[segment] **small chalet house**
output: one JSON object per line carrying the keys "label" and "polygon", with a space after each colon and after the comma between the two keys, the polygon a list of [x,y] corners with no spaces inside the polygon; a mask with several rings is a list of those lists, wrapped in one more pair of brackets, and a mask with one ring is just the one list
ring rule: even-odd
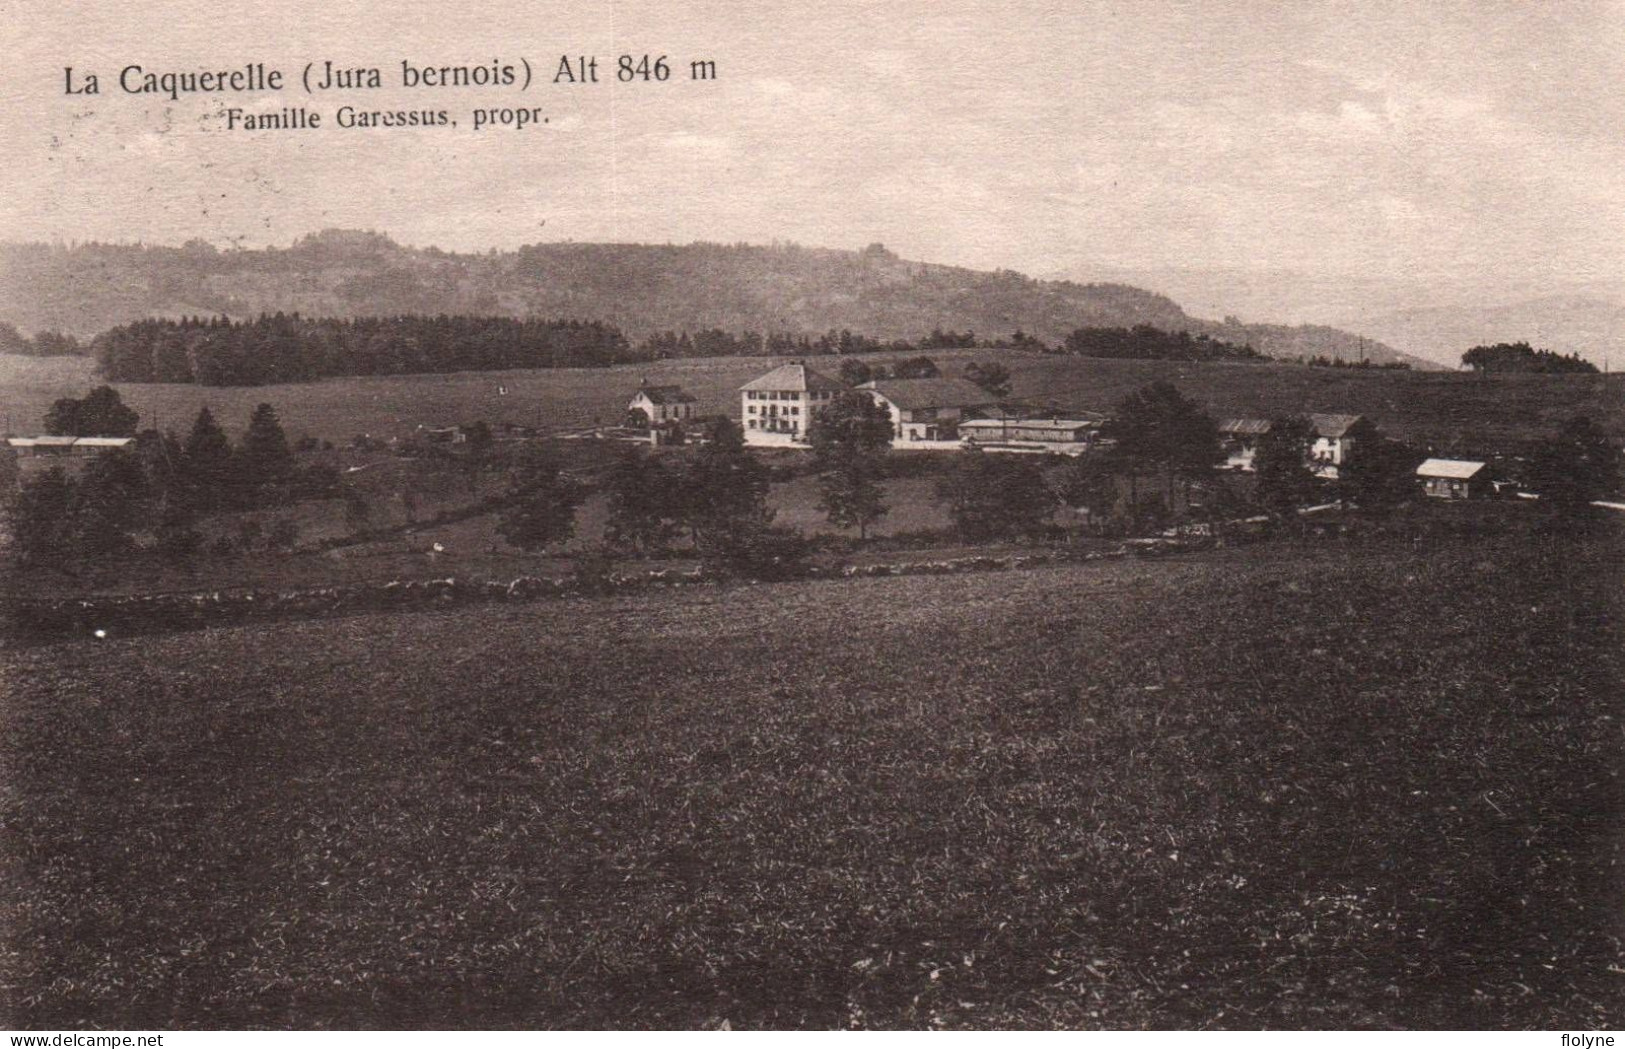
{"label": "small chalet house", "polygon": [[[1357,415],[1312,413],[1306,416],[1311,425],[1314,438],[1306,453],[1320,475],[1335,478],[1339,467],[1346,461],[1355,442],[1355,433],[1364,416]],[[1271,420],[1258,418],[1230,418],[1222,421],[1219,428],[1226,455],[1226,468],[1247,471],[1253,470],[1259,442],[1271,429]]]}
{"label": "small chalet house", "polygon": [[1311,457],[1320,471],[1331,477],[1337,477],[1337,468],[1345,463],[1355,442],[1354,432],[1363,419],[1362,415],[1336,414],[1311,414],[1309,418],[1313,426],[1316,437],[1311,449]]}
{"label": "small chalet house", "polygon": [[850,388],[843,382],[820,373],[799,362],[782,365],[741,387],[741,420],[746,443],[756,445],[782,445],[803,443],[812,418]]}
{"label": "small chalet house", "polygon": [[1425,496],[1446,499],[1466,499],[1482,497],[1490,493],[1491,486],[1487,478],[1486,463],[1477,461],[1440,459],[1429,458],[1417,467],[1416,475],[1421,482]]}
{"label": "small chalet house", "polygon": [[871,394],[876,403],[887,409],[892,419],[895,439],[898,443],[925,441],[957,441],[957,427],[961,420],[979,415],[996,406],[997,397],[965,379],[939,377],[914,379],[884,379],[869,381],[858,388]]}
{"label": "small chalet house", "polygon": [[1254,418],[1229,418],[1221,421],[1219,428],[1222,444],[1227,457],[1225,467],[1229,469],[1247,471],[1253,470],[1259,441],[1269,431],[1271,424],[1269,420]]}
{"label": "small chalet house", "polygon": [[641,385],[628,404],[628,413],[641,411],[647,418],[651,426],[658,426],[670,422],[685,422],[695,417],[697,399],[678,385],[651,385],[646,382]]}

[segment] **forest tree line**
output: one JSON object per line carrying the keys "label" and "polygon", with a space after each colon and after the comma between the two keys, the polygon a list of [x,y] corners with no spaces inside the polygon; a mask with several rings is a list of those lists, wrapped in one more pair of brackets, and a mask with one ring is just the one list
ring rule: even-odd
{"label": "forest tree line", "polygon": [[[816,335],[746,330],[737,334],[719,328],[655,332],[633,346],[617,326],[598,321],[521,319],[492,316],[403,316],[338,319],[278,313],[240,322],[225,318],[147,319],[109,329],[89,343],[101,374],[110,381],[184,383],[218,386],[284,383],[332,377],[562,367],[599,367],[656,360],[735,356],[818,357],[968,348],[1005,349],[1100,358],[1147,360],[1260,362],[1273,360],[1252,347],[1186,331],[1168,331],[1149,325],[1076,328],[1056,347],[1020,330],[1005,338],[937,328],[923,338],[884,340],[843,328]],[[1598,369],[1578,356],[1535,349],[1525,342],[1472,347],[1463,357],[1463,364],[1477,371],[1552,374],[1595,373]],[[0,352],[53,356],[86,352],[72,337],[44,331],[29,339],[9,325],[0,324]],[[1378,366],[1319,356],[1297,362],[1330,367]]]}
{"label": "forest tree line", "polygon": [[[78,474],[54,465],[24,477],[14,454],[0,458],[0,505],[14,550],[22,563],[42,565],[74,575],[89,567],[102,571],[117,567],[143,548],[136,537],[149,534],[153,539],[144,549],[164,559],[184,561],[200,550],[203,539],[197,526],[204,517],[234,511],[286,507],[302,499],[330,497],[341,490],[338,472],[329,465],[298,460],[271,404],[259,404],[235,446],[207,407],[201,408],[185,438],[151,429],[138,432],[140,414],[125,405],[117,391],[102,385],[84,397],[59,399],[45,417],[47,432],[97,436],[135,436],[133,445],[104,452],[87,462]],[[287,517],[263,532],[258,524],[240,530],[242,548],[293,549],[298,527]],[[231,543],[216,543],[217,554]]]}
{"label": "forest tree line", "polygon": [[490,316],[403,316],[382,318],[318,319],[279,313],[239,322],[226,318],[148,319],[110,329],[94,338],[92,346],[102,377],[115,382],[193,383],[211,386],[246,386],[314,380],[326,377],[562,367],[603,367],[639,360],[618,327],[595,321],[520,319]]}
{"label": "forest tree line", "polygon": [[1104,358],[1194,361],[1265,361],[1270,359],[1249,345],[1239,345],[1182,330],[1168,331],[1144,324],[1131,327],[1084,327],[1073,330],[1058,348],[1019,329],[1010,336],[986,337],[969,330],[963,332],[938,328],[917,340],[882,340],[841,328],[815,336],[747,331],[738,335],[715,328],[694,332],[656,332],[639,344],[639,353],[653,359],[726,356],[839,356],[885,352],[909,353],[942,349],[1003,349]]}
{"label": "forest tree line", "polygon": [[[520,319],[491,316],[403,316],[342,319],[279,313],[240,321],[225,318],[146,319],[104,331],[89,344],[103,378],[113,382],[246,386],[306,381],[330,377],[565,367],[602,367],[655,360],[729,356],[816,357],[963,348],[986,348],[1138,359],[1207,360],[1265,360],[1256,350],[1185,332],[1167,332],[1145,325],[1128,328],[1079,328],[1058,348],[1022,331],[995,338],[940,328],[917,340],[883,340],[841,328],[817,335],[715,329],[655,332],[633,347],[616,326],[597,321]],[[51,344],[51,352],[75,352],[71,349]]]}
{"label": "forest tree line", "polygon": [[639,344],[638,353],[645,359],[676,359],[727,356],[765,356],[782,357],[841,356],[890,352],[910,353],[924,350],[966,348],[1013,348],[1049,352],[1049,348],[1041,341],[1018,330],[1011,338],[986,339],[969,330],[962,332],[938,328],[916,340],[898,339],[884,340],[846,329],[832,329],[817,335],[782,332],[767,333],[749,330],[735,334],[716,327],[692,332],[670,330],[651,334]]}
{"label": "forest tree line", "polygon": [[1113,327],[1079,328],[1068,335],[1059,352],[1086,357],[1149,360],[1208,361],[1264,361],[1270,359],[1249,345],[1236,345],[1204,335],[1193,336],[1187,331],[1169,332],[1144,324],[1129,328]]}
{"label": "forest tree line", "polygon": [[39,331],[32,339],[26,336],[14,325],[0,320],[0,354],[42,357],[71,356],[81,355],[86,351],[75,337],[56,331]]}
{"label": "forest tree line", "polygon": [[1576,354],[1564,355],[1548,350],[1537,350],[1525,342],[1474,346],[1462,356],[1462,363],[1475,371],[1485,373],[1567,374],[1597,374],[1598,368]]}

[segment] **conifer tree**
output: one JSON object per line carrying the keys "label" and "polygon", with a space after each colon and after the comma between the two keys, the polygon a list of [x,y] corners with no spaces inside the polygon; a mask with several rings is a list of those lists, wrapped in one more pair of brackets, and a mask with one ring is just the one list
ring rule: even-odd
{"label": "conifer tree", "polygon": [[199,412],[183,447],[184,491],[195,509],[214,509],[226,505],[235,482],[234,459],[228,438],[205,405]]}
{"label": "conifer tree", "polygon": [[286,480],[292,471],[294,458],[274,408],[269,403],[261,403],[255,410],[242,440],[238,454],[239,476],[246,485],[257,487],[277,484]]}

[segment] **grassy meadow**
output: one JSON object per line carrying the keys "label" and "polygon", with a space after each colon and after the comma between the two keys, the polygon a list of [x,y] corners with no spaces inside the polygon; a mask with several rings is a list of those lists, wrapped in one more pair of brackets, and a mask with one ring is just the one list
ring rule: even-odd
{"label": "grassy meadow", "polygon": [[[1204,364],[1076,358],[1001,351],[943,350],[929,354],[950,374],[959,372],[968,360],[998,358],[1011,369],[1015,397],[1060,407],[1104,411],[1132,390],[1162,378],[1173,382],[1217,416],[1336,412],[1367,413],[1388,432],[1444,448],[1460,442],[1541,437],[1574,414],[1588,414],[1616,434],[1625,434],[1625,375],[1592,376],[1480,375],[1443,372],[1352,371],[1281,364]],[[552,429],[618,422],[640,380],[682,384],[701,399],[701,411],[738,413],[737,388],[777,363],[766,358],[713,358],[599,369],[564,369],[349,378],[279,386],[214,388],[188,385],[124,384],[118,387],[126,402],[143,414],[143,425],[185,432],[200,406],[208,405],[229,432],[239,433],[257,403],[274,403],[290,436],[305,434],[340,442],[362,432],[380,438],[408,435],[419,425],[440,426],[479,419]],[[0,410],[13,433],[33,432],[56,398],[81,395],[97,381],[86,358],[31,358],[0,355]],[[833,373],[838,360],[812,361]]]}
{"label": "grassy meadow", "polygon": [[1120,561],[1006,573],[696,589],[423,614],[371,616],[1,650],[1,1017],[7,1027],[831,1027],[1612,1028],[1624,1021],[1625,753],[1620,536],[1588,540],[1280,542],[1161,561]]}
{"label": "grassy meadow", "polygon": [[[368,501],[366,527],[384,534],[356,541],[343,498],[318,499],[214,516],[201,521],[202,549],[182,564],[148,556],[71,567],[19,566],[0,579],[0,595],[131,593],[247,587],[266,588],[316,587],[381,579],[565,577],[576,567],[575,557],[603,549],[609,515],[607,493],[592,491],[576,510],[573,537],[544,552],[527,553],[508,544],[499,533],[497,513],[487,512],[445,523],[427,523],[435,514],[473,507],[480,499],[502,494],[508,482],[500,468],[474,474],[449,463],[342,452],[338,460],[371,460],[364,470],[344,476],[346,486]],[[882,481],[889,512],[871,531],[871,538],[950,528],[951,520],[935,494],[935,476],[903,476]],[[831,525],[821,509],[818,477],[802,474],[772,485],[767,498],[779,521],[810,536],[856,536],[856,532]],[[281,521],[297,528],[299,550],[285,551],[242,550],[242,528],[251,521],[265,532]],[[554,444],[586,470],[600,469],[627,446],[578,440]],[[406,487],[416,493],[416,524],[411,524],[399,493]],[[692,551],[680,536],[671,556],[688,566]],[[773,461],[806,463],[801,453],[771,453]],[[230,553],[215,552],[213,543],[222,536],[236,544]],[[627,560],[625,570],[642,571],[657,562]],[[899,554],[875,550],[869,556],[894,560]],[[43,458],[27,464],[31,469],[56,464]],[[950,551],[932,549],[918,556],[946,556]],[[849,559],[865,560],[864,550],[842,555]]]}

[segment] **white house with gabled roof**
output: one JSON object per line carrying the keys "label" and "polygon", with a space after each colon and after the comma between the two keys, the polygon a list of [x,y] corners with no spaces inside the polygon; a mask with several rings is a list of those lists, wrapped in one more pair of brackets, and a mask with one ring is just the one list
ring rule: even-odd
{"label": "white house with gabled roof", "polygon": [[762,446],[804,446],[807,440],[807,431],[814,416],[850,388],[845,382],[820,373],[799,361],[779,366],[741,387],[741,424],[746,444]]}
{"label": "white house with gabled roof", "polygon": [[628,412],[642,412],[651,426],[658,426],[673,422],[686,422],[695,417],[697,398],[677,384],[653,385],[644,380],[628,404]]}

